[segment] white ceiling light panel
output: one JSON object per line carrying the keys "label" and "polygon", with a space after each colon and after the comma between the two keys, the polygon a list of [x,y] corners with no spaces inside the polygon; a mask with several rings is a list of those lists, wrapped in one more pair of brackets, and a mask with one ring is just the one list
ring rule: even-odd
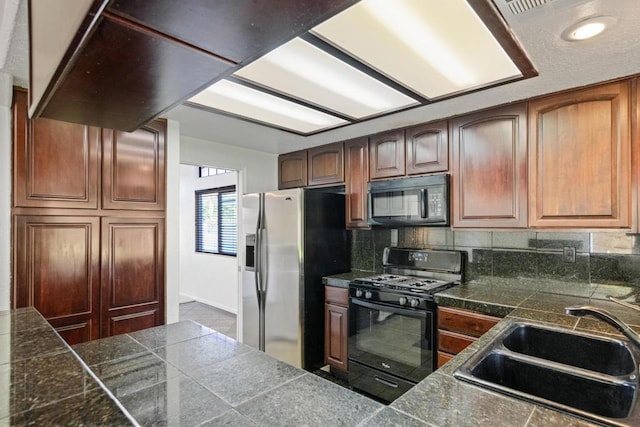
{"label": "white ceiling light panel", "polygon": [[313,33],[391,78],[428,98],[436,98],[520,76],[521,72],[465,0],[430,1],[420,0],[364,0],[314,28]]}
{"label": "white ceiling light panel", "polygon": [[226,80],[221,80],[193,97],[188,101],[208,107],[301,133],[310,133],[342,125],[349,122],[342,119],[266,93]]}
{"label": "white ceiling light panel", "polygon": [[336,112],[358,119],[419,104],[416,100],[401,93],[359,70],[343,62],[300,38],[296,38],[236,72],[234,75]]}

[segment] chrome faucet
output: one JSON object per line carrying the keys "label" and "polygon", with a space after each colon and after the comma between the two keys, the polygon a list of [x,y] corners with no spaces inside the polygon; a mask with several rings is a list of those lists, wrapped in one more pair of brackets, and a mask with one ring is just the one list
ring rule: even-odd
{"label": "chrome faucet", "polygon": [[607,323],[615,328],[628,338],[633,345],[640,351],[640,335],[634,331],[631,327],[615,316],[607,311],[593,306],[584,305],[582,306],[571,306],[565,308],[567,314],[581,317],[586,315],[590,315],[599,319]]}

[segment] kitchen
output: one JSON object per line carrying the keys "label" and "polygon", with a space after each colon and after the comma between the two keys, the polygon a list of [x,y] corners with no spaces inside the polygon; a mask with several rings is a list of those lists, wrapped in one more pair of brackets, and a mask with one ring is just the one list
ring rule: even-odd
{"label": "kitchen", "polygon": [[[536,22],[532,15],[512,19],[512,27],[539,71],[539,76],[440,102],[427,106],[303,138],[253,124],[179,106],[170,116],[168,141],[180,141],[167,144],[167,261],[167,321],[176,320],[177,301],[175,284],[177,266],[169,261],[178,257],[172,251],[176,246],[175,216],[172,223],[171,209],[177,205],[175,167],[178,163],[209,164],[227,167],[246,172],[243,193],[275,189],[277,172],[276,155],[405,127],[438,119],[443,119],[486,108],[580,86],[637,74],[638,65],[626,49],[633,49],[629,40],[635,40],[631,34],[625,43],[608,36],[628,27],[636,13],[631,5],[615,16],[621,22],[608,33],[603,34],[602,45],[594,43],[578,47],[561,41],[560,52],[548,66],[561,71],[556,73],[544,68],[547,44],[542,40],[534,42],[540,35],[539,24],[554,15],[563,27],[573,21],[572,17],[593,6],[594,2],[556,1],[541,8]],[[352,232],[352,251],[365,256],[352,257],[352,269],[372,271],[381,269],[381,249],[394,241],[403,246],[420,246],[450,241],[455,246],[475,249],[477,255],[470,259],[479,272],[499,277],[514,264],[528,269],[528,277],[558,272],[561,279],[574,277],[587,278],[603,269],[592,271],[590,260],[613,263],[611,257],[597,256],[615,248],[624,262],[633,264],[635,252],[634,237],[623,232],[611,233],[595,230],[568,236],[553,236],[555,232],[543,232],[530,229],[513,234],[498,231],[426,230],[419,228],[399,228],[397,237],[389,230],[380,228]],[[555,257],[566,245],[555,242],[546,245],[547,240],[577,242],[575,269],[565,269],[566,265],[555,263]],[[4,247],[3,276],[9,278],[10,243],[7,238]],[[265,151],[270,146],[270,154],[244,146],[251,140],[259,141]],[[6,140],[10,140],[10,117],[8,108],[4,113]],[[11,182],[7,166],[3,180],[6,195],[10,194]],[[1,216],[5,222],[2,235],[10,229],[8,213]],[[216,128],[216,138],[211,138],[211,130],[201,123],[213,123]],[[10,211],[10,201],[5,200],[4,210]],[[263,169],[254,172],[253,165],[259,165]],[[558,36],[544,33],[552,41]],[[524,243],[506,242],[518,238]],[[598,58],[599,64],[593,64],[592,58]],[[237,135],[247,135],[241,142]],[[234,141],[229,144],[219,144],[223,141]],[[495,263],[498,257],[506,262]],[[10,160],[10,154],[1,157]],[[565,70],[581,70],[572,73]]]}

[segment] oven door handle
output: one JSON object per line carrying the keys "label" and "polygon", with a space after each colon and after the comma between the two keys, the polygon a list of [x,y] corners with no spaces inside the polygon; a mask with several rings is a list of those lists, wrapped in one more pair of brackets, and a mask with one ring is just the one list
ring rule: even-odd
{"label": "oven door handle", "polygon": [[375,303],[375,304],[359,300],[354,298],[350,298],[351,303],[357,305],[374,310],[378,310],[382,308],[388,311],[413,317],[418,317],[423,318],[427,317],[428,310],[423,310],[409,309],[401,308],[380,303]]}

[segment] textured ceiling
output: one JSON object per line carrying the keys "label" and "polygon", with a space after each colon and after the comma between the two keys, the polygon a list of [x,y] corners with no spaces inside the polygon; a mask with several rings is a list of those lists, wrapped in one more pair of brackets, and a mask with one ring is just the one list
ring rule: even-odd
{"label": "textured ceiling", "polygon": [[[307,137],[302,137],[256,124],[184,106],[177,107],[169,113],[169,117],[180,121],[181,134],[198,138],[274,153],[281,153],[370,134],[389,129],[420,123],[536,96],[547,93],[640,73],[640,9],[638,0],[553,0],[545,5],[517,15],[511,13],[504,0],[493,0],[514,34],[539,72],[539,76],[462,96],[426,106]],[[28,72],[26,0],[0,0],[1,14],[18,6],[16,21],[6,59],[4,69],[14,75],[16,83],[26,85]],[[566,42],[559,37],[562,31],[576,21],[595,15],[610,15],[618,20],[617,25],[597,38],[581,42]],[[0,37],[5,37],[5,20],[3,15],[0,30]]]}
{"label": "textured ceiling", "polygon": [[27,0],[0,0],[0,68],[14,76],[14,84],[21,86],[27,86],[28,82],[28,35],[27,12]]}

